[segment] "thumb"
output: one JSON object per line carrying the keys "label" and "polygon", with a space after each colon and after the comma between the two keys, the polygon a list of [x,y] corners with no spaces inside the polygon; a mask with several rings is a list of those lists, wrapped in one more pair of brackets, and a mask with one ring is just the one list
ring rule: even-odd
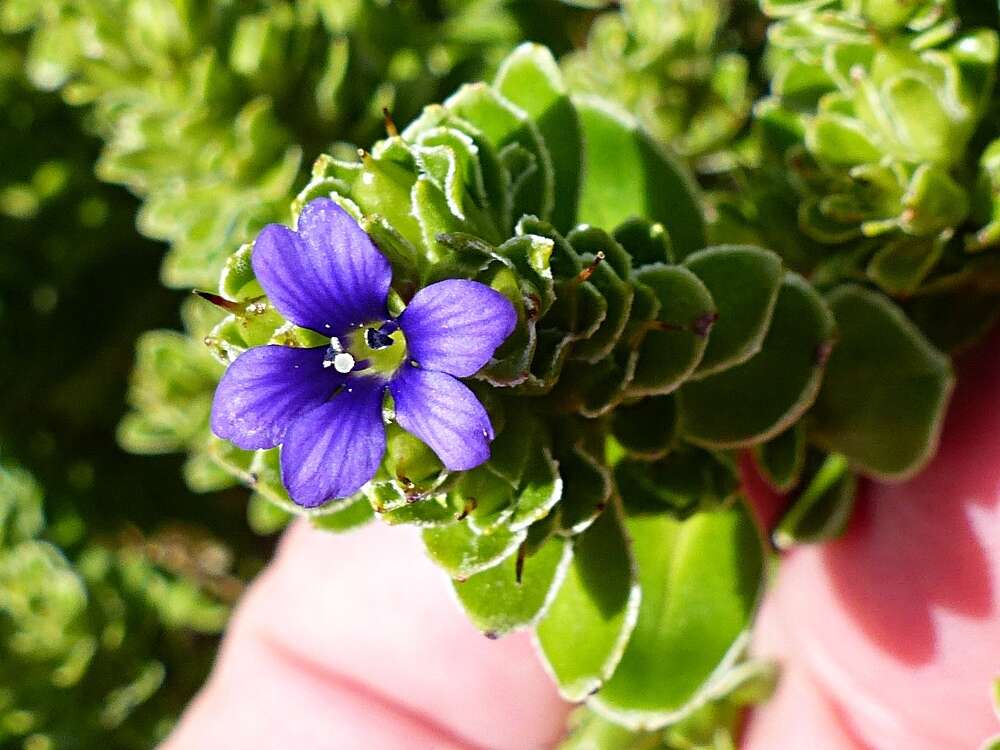
{"label": "thumb", "polygon": [[[951,406],[938,453],[928,468],[912,481],[893,485],[869,483],[861,494],[850,528],[843,538],[825,546],[797,549],[783,560],[769,606],[785,635],[764,648],[781,652],[793,675],[803,675],[825,693],[859,739],[871,747],[939,750],[975,748],[998,729],[989,690],[1000,671],[1000,417],[1000,337],[994,336],[975,356],[962,363],[960,385]],[[753,724],[773,722],[767,712],[789,710],[792,698],[763,710]],[[750,747],[792,747],[775,743]]]}

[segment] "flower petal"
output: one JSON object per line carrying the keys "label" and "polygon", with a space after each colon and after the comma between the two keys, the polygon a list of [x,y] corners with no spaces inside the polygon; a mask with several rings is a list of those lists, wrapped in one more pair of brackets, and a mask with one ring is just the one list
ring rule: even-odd
{"label": "flower petal", "polygon": [[344,380],[344,376],[329,368],[322,368],[326,348],[297,348],[269,345],[249,349],[238,357],[225,372],[215,393],[211,414],[211,430],[218,436],[248,450],[274,447],[282,442],[286,429],[300,415],[322,404]]}
{"label": "flower petal", "polygon": [[395,402],[396,419],[402,427],[422,440],[433,450],[448,469],[454,471],[471,469],[485,462],[490,457],[490,442],[494,437],[494,432],[486,411],[470,389],[451,375],[405,365],[389,385]]}
{"label": "flower petal", "polygon": [[384,381],[364,377],[352,376],[347,379],[344,388],[329,401],[299,418],[287,432],[281,453],[282,479],[293,501],[304,507],[315,507],[330,499],[348,497],[358,491],[378,470],[386,445],[385,430],[381,414]]}
{"label": "flower petal", "polygon": [[296,324],[326,335],[341,335],[354,325],[387,318],[385,304],[391,280],[391,265],[352,217],[330,199],[315,199],[305,206],[298,220],[298,233],[278,224],[267,225],[256,238],[252,258],[253,269],[270,300],[282,315]]}
{"label": "flower petal", "polygon": [[418,291],[400,317],[399,322],[406,337],[409,355],[425,370],[436,370],[460,377],[471,376],[484,366],[496,350],[512,332],[517,322],[517,316],[513,305],[504,295],[481,283],[467,280],[453,279],[433,284]]}

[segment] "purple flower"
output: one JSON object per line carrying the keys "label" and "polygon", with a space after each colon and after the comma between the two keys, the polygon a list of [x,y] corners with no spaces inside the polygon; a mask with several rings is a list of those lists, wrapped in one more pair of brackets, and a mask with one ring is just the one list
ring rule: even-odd
{"label": "purple flower", "polygon": [[473,393],[456,378],[471,376],[484,366],[517,324],[512,302],[491,288],[470,280],[445,280],[420,289],[397,320],[390,317],[386,305],[391,279],[391,265],[350,215],[328,198],[311,201],[298,218],[297,232],[276,223],[264,227],[256,241],[251,261],[256,275],[272,303],[288,321],[327,337],[330,344],[308,349],[271,345],[248,349],[231,364],[216,390],[211,417],[213,432],[245,449],[265,449],[280,445],[283,482],[294,502],[307,508],[354,494],[377,472],[387,444],[381,406],[386,388],[393,395],[397,423],[429,445],[449,470],[467,470],[487,461],[494,433],[488,415]]}

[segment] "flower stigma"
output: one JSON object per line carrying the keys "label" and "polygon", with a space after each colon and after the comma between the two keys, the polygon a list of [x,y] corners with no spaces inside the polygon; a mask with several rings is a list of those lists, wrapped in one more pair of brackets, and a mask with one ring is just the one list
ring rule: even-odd
{"label": "flower stigma", "polygon": [[352,353],[345,351],[340,339],[336,337],[331,337],[329,346],[325,355],[322,365],[325,368],[333,367],[339,373],[346,374],[352,371],[356,364],[356,360]]}
{"label": "flower stigma", "polygon": [[[338,372],[344,374],[351,372],[354,368],[356,362],[353,356],[347,352],[335,354],[332,362],[334,369]],[[328,363],[324,362],[324,366]]]}
{"label": "flower stigma", "polygon": [[323,368],[334,368],[338,373],[345,374],[353,372],[388,376],[393,374],[404,362],[406,355],[405,337],[397,324],[393,321],[377,321],[360,326],[355,333],[340,337],[331,337],[329,346],[323,361]]}

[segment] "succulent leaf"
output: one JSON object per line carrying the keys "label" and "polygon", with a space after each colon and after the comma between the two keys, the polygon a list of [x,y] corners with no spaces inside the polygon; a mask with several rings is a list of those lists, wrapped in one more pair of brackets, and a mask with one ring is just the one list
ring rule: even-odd
{"label": "succulent leaf", "polygon": [[518,574],[518,555],[512,555],[500,564],[478,573],[463,581],[452,583],[458,598],[473,623],[491,637],[499,637],[532,624],[543,614],[553,595],[555,586],[565,575],[572,556],[572,544],[559,537],[551,537],[531,556],[523,560],[523,570]]}
{"label": "succulent leaf", "polygon": [[827,541],[843,533],[853,508],[857,490],[857,477],[850,469],[846,458],[836,453],[826,458],[809,479],[801,493],[795,497],[791,506],[781,519],[773,534],[774,543],[781,549],[787,549],[795,544]]}
{"label": "succulent leaf", "polygon": [[573,559],[546,612],[536,626],[536,638],[545,661],[558,682],[562,694],[567,700],[580,701],[599,688],[615,669],[635,624],[640,596],[636,570],[625,534],[620,509],[611,508],[575,540]]}
{"label": "succulent leaf", "polygon": [[933,348],[899,308],[882,295],[859,287],[845,285],[829,293],[828,301],[836,320],[839,339],[827,365],[827,372],[809,423],[811,436],[827,449],[845,455],[852,465],[868,474],[888,479],[900,479],[914,474],[928,461],[936,446],[945,409],[954,381],[949,359]]}
{"label": "succulent leaf", "polygon": [[707,447],[724,448],[748,446],[768,440],[792,425],[812,404],[818,393],[824,369],[834,342],[835,328],[833,316],[819,294],[800,275],[787,273],[780,287],[770,325],[759,352],[741,364],[719,373],[687,383],[679,390],[677,398],[681,433],[690,441]]}
{"label": "succulent leaf", "polygon": [[687,711],[711,683],[713,674],[720,674],[737,657],[759,596],[763,571],[763,557],[760,540],[746,511],[738,504],[729,509],[699,514],[681,522],[662,515],[632,517],[626,522],[638,568],[642,595],[637,624],[615,673],[591,700],[603,714],[632,728],[661,726]]}

